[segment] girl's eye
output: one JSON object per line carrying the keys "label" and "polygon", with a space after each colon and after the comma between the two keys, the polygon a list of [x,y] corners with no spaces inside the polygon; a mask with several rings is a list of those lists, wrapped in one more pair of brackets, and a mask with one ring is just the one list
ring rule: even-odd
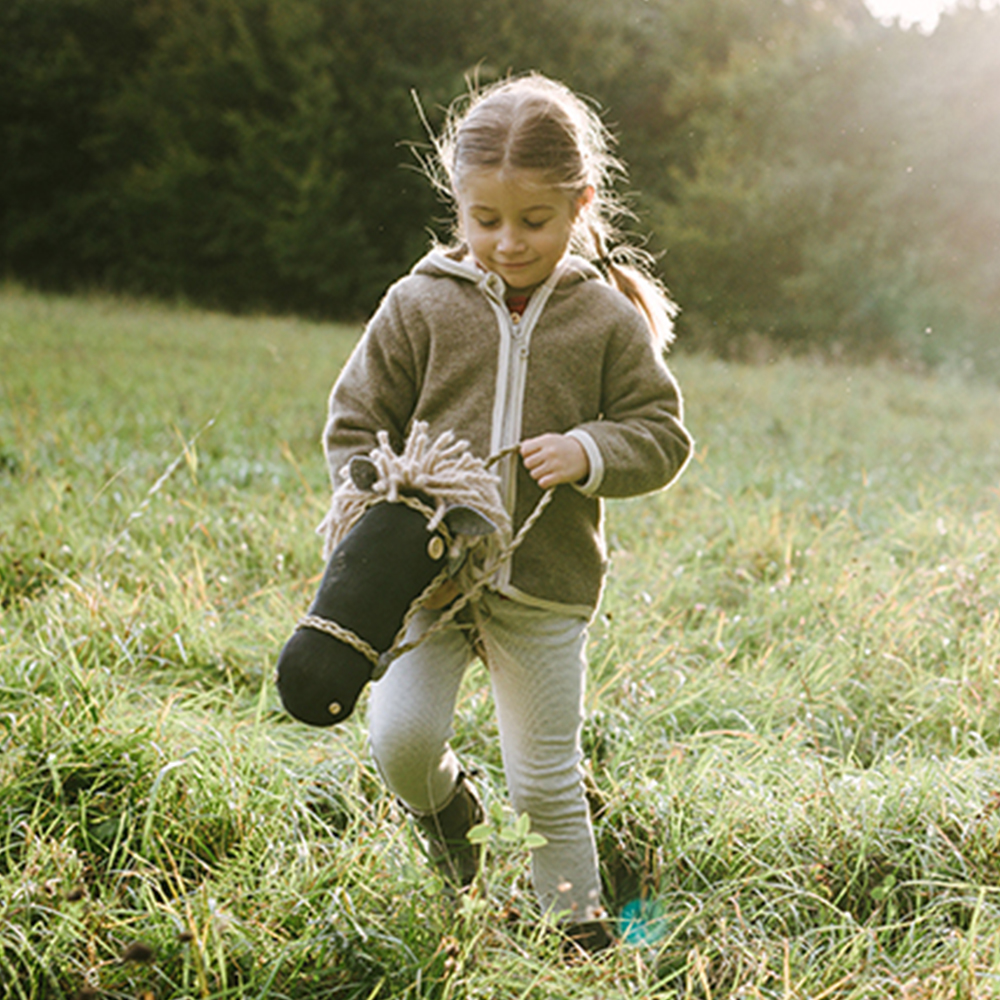
{"label": "girl's eye", "polygon": [[544,227],[548,220],[537,221],[535,220],[525,220],[525,224],[527,228],[534,230],[538,230]]}
{"label": "girl's eye", "polygon": [[498,224],[499,220],[495,219],[477,219],[476,221],[479,226],[484,229],[488,229],[495,228]]}

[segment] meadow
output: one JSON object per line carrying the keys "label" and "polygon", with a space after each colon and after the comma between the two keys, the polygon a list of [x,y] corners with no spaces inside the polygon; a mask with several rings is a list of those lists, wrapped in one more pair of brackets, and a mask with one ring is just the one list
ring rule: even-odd
{"label": "meadow", "polygon": [[306,728],[283,714],[271,680],[277,652],[310,599],[322,568],[317,526],[330,490],[319,446],[327,390],[358,334],[357,327],[221,315],[110,298],[46,298],[9,285],[0,291],[0,992],[14,1000],[54,998],[341,998],[355,1000],[714,998],[959,1000],[1000,996],[1000,403],[997,385],[899,369],[782,359],[749,366],[681,352],[674,359],[698,453],[681,482],[667,493],[608,505],[611,578],[592,632],[585,746],[607,897],[622,943],[604,959],[568,969],[559,962],[556,936],[534,916],[524,851],[529,834],[507,806],[496,729],[481,665],[471,671],[460,698],[454,745],[479,775],[493,826],[476,890],[455,902],[427,870],[416,835],[382,786],[366,749],[362,712],[332,731]]}

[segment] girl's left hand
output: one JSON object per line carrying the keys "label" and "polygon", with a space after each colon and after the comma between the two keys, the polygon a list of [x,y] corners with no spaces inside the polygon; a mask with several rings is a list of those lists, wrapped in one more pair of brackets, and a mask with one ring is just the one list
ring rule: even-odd
{"label": "girl's left hand", "polygon": [[539,486],[545,489],[564,483],[575,483],[586,479],[590,471],[589,459],[582,444],[574,438],[566,435],[549,433],[521,442],[520,453],[527,469]]}

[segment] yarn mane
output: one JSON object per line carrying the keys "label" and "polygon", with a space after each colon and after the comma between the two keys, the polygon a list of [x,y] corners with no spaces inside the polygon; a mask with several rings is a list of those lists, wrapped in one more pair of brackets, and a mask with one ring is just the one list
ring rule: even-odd
{"label": "yarn mane", "polygon": [[499,478],[488,469],[486,462],[472,453],[470,444],[446,430],[432,443],[426,422],[415,422],[401,455],[393,451],[386,431],[377,432],[378,446],[368,454],[379,475],[371,491],[361,490],[353,483],[347,466],[339,471],[343,482],[334,492],[330,509],[317,531],[325,537],[324,558],[328,558],[337,545],[370,507],[378,502],[398,502],[401,494],[419,492],[430,498],[435,508],[427,526],[429,533],[438,528],[448,508],[457,505],[467,505],[492,522],[499,529],[495,534],[476,538],[469,545],[482,558],[508,541],[511,533],[511,521],[499,495]]}

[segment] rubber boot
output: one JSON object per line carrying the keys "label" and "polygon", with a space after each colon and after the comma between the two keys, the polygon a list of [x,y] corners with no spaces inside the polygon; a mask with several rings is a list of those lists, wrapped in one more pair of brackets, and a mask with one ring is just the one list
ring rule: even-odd
{"label": "rubber boot", "polygon": [[480,845],[471,843],[467,838],[467,833],[484,819],[484,812],[479,798],[467,776],[463,773],[459,777],[453,796],[446,806],[439,812],[415,817],[415,822],[425,836],[429,859],[449,883],[457,887],[468,887],[473,881],[479,869]]}

